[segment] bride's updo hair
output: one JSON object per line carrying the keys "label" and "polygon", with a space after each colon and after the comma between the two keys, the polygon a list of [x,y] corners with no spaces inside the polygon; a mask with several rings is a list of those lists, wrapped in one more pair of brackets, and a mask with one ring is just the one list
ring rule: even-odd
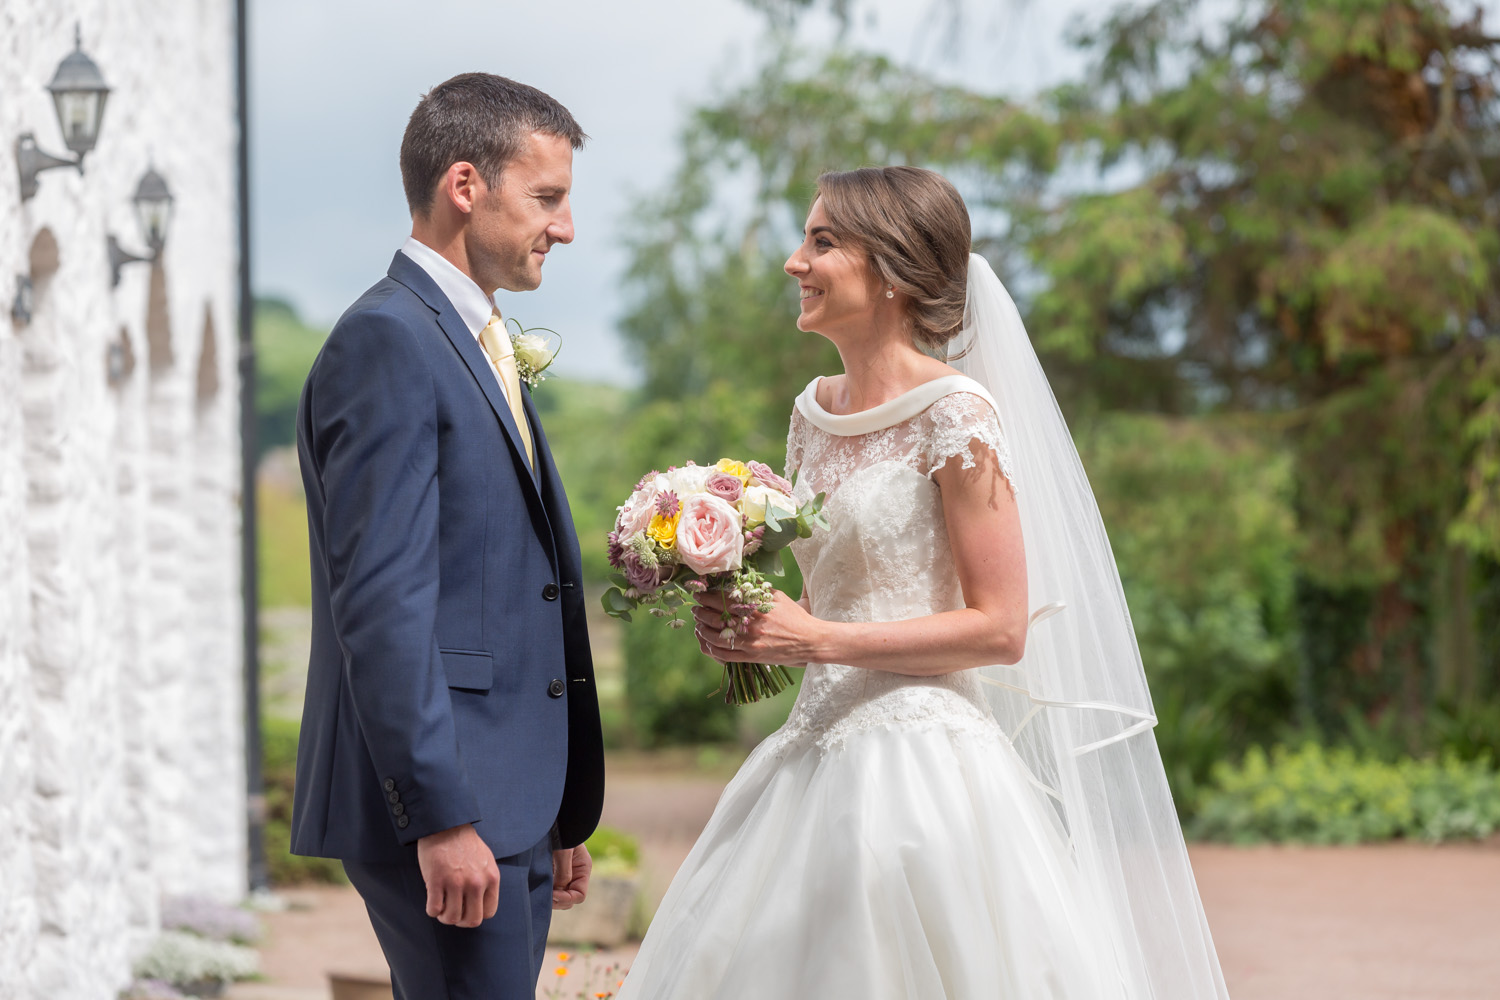
{"label": "bride's updo hair", "polygon": [[951,183],[935,172],[909,165],[825,173],[817,179],[818,194],[834,231],[866,254],[882,281],[910,297],[914,341],[936,354],[960,331],[964,317],[971,234],[970,218],[963,200]]}

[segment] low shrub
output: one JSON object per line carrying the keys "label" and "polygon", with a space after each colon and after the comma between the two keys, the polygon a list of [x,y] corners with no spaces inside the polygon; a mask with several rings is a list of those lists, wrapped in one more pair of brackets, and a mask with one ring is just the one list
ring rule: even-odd
{"label": "low shrub", "polygon": [[231,943],[209,940],[190,933],[167,931],[158,937],[147,952],[137,960],[133,972],[140,979],[168,983],[187,992],[202,988],[204,984],[225,982],[253,977],[259,973],[259,957],[253,949]]}
{"label": "low shrub", "polygon": [[119,996],[119,1000],[184,1000],[187,996],[170,983],[156,979],[138,980],[131,983]]}
{"label": "low shrub", "polygon": [[593,860],[593,874],[616,875],[632,874],[638,870],[640,862],[639,842],[636,838],[615,828],[601,826],[587,839],[586,846]]}
{"label": "low shrub", "polygon": [[1187,831],[1195,838],[1238,843],[1299,842],[1318,844],[1349,844],[1405,837],[1431,842],[1489,836],[1500,828],[1500,775],[1486,757],[1467,762],[1455,756],[1389,762],[1345,748],[1328,749],[1311,742],[1296,750],[1277,745],[1269,754],[1253,746],[1239,765],[1220,763],[1213,768],[1211,785],[1202,795]]}

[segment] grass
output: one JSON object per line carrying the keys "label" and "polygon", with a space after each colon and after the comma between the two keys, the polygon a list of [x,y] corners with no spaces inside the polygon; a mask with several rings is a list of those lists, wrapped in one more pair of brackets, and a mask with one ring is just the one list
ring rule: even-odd
{"label": "grass", "polygon": [[305,502],[300,492],[286,482],[262,473],[257,482],[257,505],[259,537],[259,581],[260,601],[262,608],[310,607],[311,601],[307,523]]}

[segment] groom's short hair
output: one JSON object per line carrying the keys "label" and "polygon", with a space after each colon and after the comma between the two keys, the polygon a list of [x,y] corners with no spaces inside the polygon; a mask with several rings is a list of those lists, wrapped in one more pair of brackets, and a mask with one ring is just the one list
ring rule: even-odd
{"label": "groom's short hair", "polygon": [[565,106],[538,89],[489,73],[464,73],[443,82],[424,95],[410,117],[400,148],[400,169],[411,215],[426,217],[434,200],[436,184],[454,162],[471,162],[488,186],[499,186],[505,165],[523,150],[528,136],[537,132],[566,139],[576,151],[588,138]]}

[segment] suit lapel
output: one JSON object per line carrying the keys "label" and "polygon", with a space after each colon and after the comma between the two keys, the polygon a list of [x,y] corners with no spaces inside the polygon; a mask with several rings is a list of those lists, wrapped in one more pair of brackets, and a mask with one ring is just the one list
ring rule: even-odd
{"label": "suit lapel", "polygon": [[[525,471],[538,500],[542,499],[536,470],[529,468],[519,431],[487,356],[448,299],[420,266],[398,250],[388,272],[390,276],[410,289],[437,313],[438,324],[474,377],[503,428],[518,469]],[[539,426],[533,414],[532,427]]]}
{"label": "suit lapel", "polygon": [[504,430],[519,469],[526,470],[528,479],[540,498],[540,487],[534,469],[529,468],[524,445],[513,415],[487,356],[456,312],[450,308],[438,316],[439,324],[474,376]]}

